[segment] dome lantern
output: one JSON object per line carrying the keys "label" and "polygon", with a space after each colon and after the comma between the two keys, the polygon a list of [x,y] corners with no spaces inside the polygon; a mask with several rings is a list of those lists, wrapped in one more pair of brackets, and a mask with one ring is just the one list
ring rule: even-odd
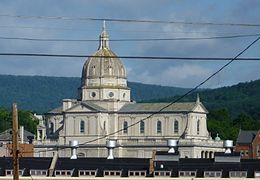
{"label": "dome lantern", "polygon": [[105,21],[103,21],[103,26],[102,31],[99,37],[99,50],[105,48],[109,49],[109,37],[107,31],[106,33],[106,28]]}

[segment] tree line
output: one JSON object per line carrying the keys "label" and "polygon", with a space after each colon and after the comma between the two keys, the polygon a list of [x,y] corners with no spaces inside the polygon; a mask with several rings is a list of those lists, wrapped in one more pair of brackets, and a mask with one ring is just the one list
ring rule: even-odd
{"label": "tree line", "polygon": [[[34,134],[36,134],[36,133],[38,122],[37,118],[34,117],[33,113],[29,111],[19,110],[18,113],[18,122],[19,126],[24,126],[25,130],[26,130]],[[0,132],[2,132],[10,128],[12,128],[12,112],[7,110],[3,108],[0,108]]]}

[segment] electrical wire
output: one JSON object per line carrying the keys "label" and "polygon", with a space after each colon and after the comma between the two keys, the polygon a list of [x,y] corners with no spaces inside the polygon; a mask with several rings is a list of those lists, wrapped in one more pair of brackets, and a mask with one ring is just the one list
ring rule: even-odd
{"label": "electrical wire", "polygon": [[[166,34],[172,33],[177,34],[218,34],[227,34],[232,35],[237,34],[237,35],[241,34],[241,32],[233,31],[210,31],[182,31],[174,29],[175,30],[150,30],[152,29],[146,30],[141,30],[133,29],[135,30],[125,29],[113,29],[113,32],[130,33],[143,33],[147,34],[147,33]],[[39,30],[37,29],[46,30],[52,30],[77,31],[85,31],[83,32],[92,31],[96,31],[96,29],[82,28],[64,27],[53,27],[35,26],[16,26],[4,25],[0,25],[0,28],[22,29],[30,29]],[[109,31],[108,27],[107,30]]]}
{"label": "electrical wire", "polygon": [[208,81],[221,71],[228,66],[240,56],[246,51],[254,44],[260,39],[260,37],[259,37],[256,39],[251,43],[243,50],[237,54],[237,55],[225,64],[215,72],[203,81],[193,88],[181,96],[179,97],[175,100],[170,103],[159,110],[153,113],[152,113],[148,116],[147,117],[140,120],[128,126],[118,130],[118,131],[113,132],[95,139],[88,141],[85,142],[78,145],[82,145],[94,142],[108,137],[114,135],[138,124],[142,121],[144,121],[148,119],[157,114],[161,113],[162,111],[175,103],[179,102],[182,99],[191,93],[197,90],[197,89]]}
{"label": "electrical wire", "polygon": [[[202,37],[186,37],[168,38],[145,38],[121,39],[110,39],[109,41],[119,42],[134,41],[172,41],[191,40],[208,40],[221,39],[225,39],[240,38],[253,37],[260,36],[260,34],[243,34],[239,35],[221,36]],[[16,40],[35,41],[46,41],[69,42],[97,42],[100,40],[96,39],[52,39],[44,38],[46,39],[40,38],[36,38],[18,37],[6,37],[0,36],[0,39],[7,40]]]}
{"label": "electrical wire", "polygon": [[[137,60],[139,59],[158,60],[177,60],[196,61],[224,61],[232,59],[233,58],[227,57],[174,57],[154,56],[108,56],[88,55],[83,55],[63,54],[53,54],[33,53],[0,53],[0,56],[18,56],[37,57],[43,57],[62,58],[116,58],[129,59],[133,59]],[[260,59],[260,58],[236,58],[237,61],[259,61]]]}
{"label": "electrical wire", "polygon": [[[111,133],[107,134],[89,141],[83,142],[85,143],[81,143],[78,145],[83,145],[91,143],[99,140],[104,139],[108,137],[116,134],[134,126],[140,123],[141,122],[146,120],[157,114],[161,113],[162,111],[175,103],[179,102],[182,99],[191,93],[195,91],[201,86],[211,79],[232,63],[233,61],[237,60],[239,56],[240,56],[245,52],[260,39],[260,37],[259,37],[256,39],[251,43],[244,49],[240,52],[233,58],[226,63],[220,68],[204,80],[193,88],[184,94],[179,97],[175,100],[171,102],[170,103],[159,110],[150,114],[150,115],[145,118],[143,118],[136,122],[128,126]],[[50,150],[45,150],[44,152],[50,151],[54,151],[54,149]],[[61,150],[66,148],[68,147],[64,147],[62,148],[58,148]],[[182,132],[185,133],[185,132],[186,131]]]}
{"label": "electrical wire", "polygon": [[223,23],[203,22],[192,22],[178,21],[156,20],[134,19],[130,19],[110,18],[102,18],[82,17],[76,17],[56,16],[32,16],[18,15],[4,14],[0,14],[0,17],[18,18],[23,19],[36,19],[55,20],[66,20],[89,21],[103,21],[114,22],[133,23],[144,23],[163,24],[173,24],[192,25],[204,25],[223,26],[232,26],[251,27],[260,27],[260,24],[254,23]]}

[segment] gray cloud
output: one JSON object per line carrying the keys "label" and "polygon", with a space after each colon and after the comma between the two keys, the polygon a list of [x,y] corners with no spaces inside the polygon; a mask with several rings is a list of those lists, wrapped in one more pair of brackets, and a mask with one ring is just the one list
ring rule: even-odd
{"label": "gray cloud", "polygon": [[[0,14],[11,14],[41,16],[60,16],[83,17],[112,18],[149,19],[155,19],[198,22],[202,21],[209,22],[252,22],[259,23],[258,1],[247,1],[235,0],[231,2],[198,0],[195,4],[191,0],[175,1],[170,0],[160,1],[151,0],[137,1],[98,0],[94,1],[78,0],[73,1],[41,0],[36,1],[32,0],[24,1],[0,1]],[[219,57],[233,57],[254,39],[238,39],[191,41],[149,42],[111,42],[111,48],[119,55],[152,56]],[[155,60],[151,61],[145,60],[135,60],[123,59],[128,70],[129,80],[150,83],[175,86],[191,87],[219,68],[225,62],[199,62]],[[1,36],[41,38],[84,39],[97,39],[101,29],[102,22],[31,19],[20,19],[0,17],[1,26],[44,27],[48,29],[12,28],[0,28]],[[176,24],[171,25],[163,24],[121,23],[110,22],[107,25],[111,39],[144,38],[202,37],[233,34],[253,33],[258,32],[258,28],[250,28],[215,26],[191,26]],[[55,76],[80,76],[82,65],[86,59],[63,59],[16,57],[0,57],[0,74],[40,75]],[[0,40],[0,52],[69,54],[93,54],[96,50],[99,43],[59,42],[40,42],[12,41]],[[239,62],[232,65],[208,83],[205,87],[214,87],[233,84],[238,82],[259,79],[260,75],[258,70],[260,66],[258,62]],[[260,57],[259,42],[244,55],[248,57]]]}

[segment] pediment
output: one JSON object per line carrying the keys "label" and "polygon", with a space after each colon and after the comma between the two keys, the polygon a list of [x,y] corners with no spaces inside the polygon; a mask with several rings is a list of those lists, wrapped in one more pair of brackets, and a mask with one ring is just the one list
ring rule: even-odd
{"label": "pediment", "polygon": [[99,112],[99,109],[93,107],[88,105],[89,104],[82,103],[82,102],[80,103],[75,105],[65,111],[66,112]]}
{"label": "pediment", "polygon": [[195,112],[204,113],[208,113],[207,109],[205,107],[202,103],[197,103],[193,109],[192,111]]}

